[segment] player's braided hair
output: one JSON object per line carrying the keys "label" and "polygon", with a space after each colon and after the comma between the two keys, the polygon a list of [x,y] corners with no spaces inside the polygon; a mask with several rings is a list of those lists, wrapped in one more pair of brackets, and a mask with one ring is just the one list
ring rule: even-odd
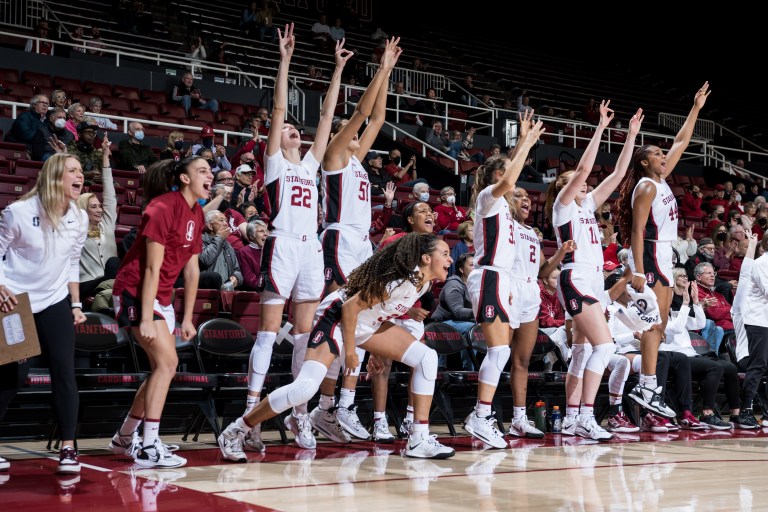
{"label": "player's braided hair", "polygon": [[378,250],[367,260],[359,266],[350,274],[346,287],[348,296],[358,294],[361,300],[369,304],[383,301],[388,298],[387,284],[397,281],[407,280],[418,288],[423,285],[421,276],[418,271],[422,255],[429,254],[434,251],[439,240],[436,236],[431,234],[410,233]]}

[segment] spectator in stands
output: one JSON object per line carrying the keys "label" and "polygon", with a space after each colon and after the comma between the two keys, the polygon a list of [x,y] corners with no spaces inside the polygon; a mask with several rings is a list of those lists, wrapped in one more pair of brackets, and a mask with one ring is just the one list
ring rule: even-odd
{"label": "spectator in stands", "polygon": [[694,257],[696,254],[698,249],[698,245],[693,236],[694,232],[694,226],[689,226],[686,230],[685,235],[685,239],[678,234],[676,241],[672,241],[672,246],[678,255],[678,263],[683,266],[685,265],[689,258]]}
{"label": "spectator in stands", "polygon": [[713,232],[711,231],[719,224],[724,222],[725,218],[725,207],[721,205],[718,205],[711,209],[711,213],[704,228],[709,232]]}
{"label": "spectator in stands", "polygon": [[703,195],[698,185],[690,185],[687,189],[680,203],[680,209],[681,217],[706,217],[705,213],[701,208],[703,200]]}
{"label": "spectator in stands", "polygon": [[371,191],[371,196],[376,196],[383,195],[386,189],[387,183],[393,182],[392,176],[382,170],[382,158],[380,154],[374,151],[369,151],[366,157],[365,167],[368,173],[368,179],[370,183]]}
{"label": "spectator in stands", "polygon": [[157,157],[150,147],[141,142],[144,138],[143,126],[137,121],[133,121],[128,124],[128,134],[129,138],[120,142],[118,146],[119,154],[117,163],[120,169],[132,169],[138,171],[142,176],[146,171],[148,166],[157,161]]}
{"label": "spectator in stands", "polygon": [[211,169],[214,174],[218,172],[223,169],[218,166],[217,161],[214,157],[214,153],[210,148],[201,147],[195,154],[204,158],[211,168]]}
{"label": "spectator in stands", "polygon": [[[459,224],[456,232],[459,239],[459,242],[454,245],[451,250],[451,257],[453,262],[456,262],[461,255],[470,252],[474,253],[474,247],[473,243],[474,237],[474,223],[470,218]],[[455,264],[456,263],[452,263],[449,269],[449,275],[455,275]]]}
{"label": "spectator in stands", "polygon": [[445,114],[444,104],[440,102],[437,98],[436,90],[433,88],[429,88],[426,93],[426,98],[420,101],[420,109],[425,115],[424,124],[428,125],[433,125],[441,119]]}
{"label": "spectator in stands", "polygon": [[713,198],[709,200],[709,205],[711,209],[717,206],[721,206],[725,209],[729,209],[729,201],[725,197],[725,187],[721,184],[717,183],[714,188]]}
{"label": "spectator in stands", "polygon": [[565,315],[561,304],[557,296],[557,284],[560,273],[560,269],[556,268],[540,281],[541,297],[541,303],[539,315],[539,324],[542,329],[551,328],[558,328],[564,326],[565,322]]}
{"label": "spectator in stands", "polygon": [[425,140],[426,143],[431,146],[442,152],[446,152],[449,148],[450,142],[447,132],[444,132],[442,122],[438,121],[435,121],[430,129],[427,129]]}
{"label": "spectator in stands", "polygon": [[330,37],[334,42],[343,40],[345,37],[345,30],[342,26],[342,18],[336,18],[334,26],[330,28]]}
{"label": "spectator in stands", "polygon": [[257,2],[251,2],[249,7],[244,8],[241,17],[239,26],[241,31],[251,38],[255,35],[257,23],[256,22],[256,18],[259,10]]}
{"label": "spectator in stands", "polygon": [[307,72],[308,78],[304,82],[304,86],[309,89],[319,91],[324,91],[327,85],[324,81],[327,79],[323,76],[323,70],[317,66],[313,64],[308,64],[307,68]]}
{"label": "spectator in stands", "polygon": [[213,173],[220,169],[231,170],[232,166],[226,155],[226,150],[223,145],[216,145],[214,140],[215,136],[213,128],[207,125],[202,128],[200,142],[192,146],[192,154],[200,154],[202,150],[207,149],[211,151],[214,162],[212,165],[209,161]]}
{"label": "spectator in stands", "polygon": [[274,25],[274,16],[280,13],[279,6],[272,0],[262,0],[262,7],[258,10],[256,18],[256,24],[258,28],[259,41],[263,42],[266,36],[270,37],[272,43],[276,43],[277,31]]}
{"label": "spectator in stands", "polygon": [[[246,219],[235,205],[233,200],[231,175],[229,171],[218,171],[216,178],[221,179],[211,189],[210,199],[203,208],[206,215],[212,211],[218,210],[224,214],[230,229],[230,233],[227,240],[232,247],[237,250],[243,246],[246,240]],[[228,175],[229,179],[224,175]]]}
{"label": "spectator in stands", "polygon": [[171,95],[171,101],[176,104],[179,104],[183,106],[188,117],[191,115],[190,108],[197,108],[209,110],[216,114],[219,108],[217,99],[206,99],[201,90],[194,86],[194,78],[193,73],[188,71],[183,74],[181,82],[174,86]]}
{"label": "spectator in stands", "polygon": [[46,122],[36,130],[32,144],[31,159],[38,161],[45,161],[57,152],[55,148],[58,143],[62,143],[65,147],[70,141],[74,140],[74,136],[65,128],[66,124],[66,111],[58,106],[48,111],[48,116]]}
{"label": "spectator in stands", "polygon": [[393,179],[397,186],[402,186],[411,187],[417,183],[427,183],[423,178],[418,178],[416,170],[416,156],[414,153],[403,168],[400,166],[402,159],[400,149],[394,148],[390,150],[388,157],[389,162],[384,169]]}
{"label": "spectator in stands", "polygon": [[82,121],[77,127],[78,140],[72,140],[65,147],[61,144],[60,148],[61,152],[66,152],[78,158],[81,164],[85,180],[85,185],[89,186],[95,183],[101,183],[102,179],[101,172],[103,157],[102,150],[95,148],[94,143],[96,139],[98,131],[98,126],[93,119]]}
{"label": "spectator in stands", "polygon": [[34,37],[27,40],[25,47],[25,52],[32,52],[50,56],[54,55],[54,44],[50,41],[38,41],[33,38],[48,39],[49,26],[47,21],[43,20],[39,20],[34,33]]}
{"label": "spectator in stands", "polygon": [[319,48],[324,50],[330,48],[331,35],[331,31],[330,27],[327,23],[327,18],[325,14],[321,14],[318,21],[313,24],[311,28],[313,36],[313,41]]}
{"label": "spectator in stands", "polygon": [[[731,314],[731,306],[724,296],[715,290],[715,279],[716,273],[711,263],[700,263],[695,267],[694,272],[697,286],[698,284],[699,299],[702,304],[706,317],[714,321],[717,326],[723,329],[723,335],[726,336],[734,332],[734,327]],[[721,340],[716,340],[714,350],[719,352],[719,345]]]}
{"label": "spectator in stands", "polygon": [[102,56],[104,55],[103,49],[105,46],[101,39],[100,34],[100,29],[95,26],[91,26],[91,38],[87,41],[86,45],[88,49],[88,53],[93,55]]}
{"label": "spectator in stands", "polygon": [[235,200],[235,207],[245,201],[253,202],[258,205],[257,201],[260,199],[263,201],[263,197],[265,190],[263,181],[256,178],[256,172],[249,164],[243,164],[236,169],[234,188],[233,191],[233,197]]}
{"label": "spectator in stands", "polygon": [[85,107],[79,103],[73,103],[68,109],[68,119],[66,125],[66,129],[72,133],[76,141],[79,140],[79,134],[77,129],[80,124],[85,121]]}
{"label": "spectator in stands", "polygon": [[589,98],[583,109],[582,117],[584,121],[594,125],[598,124],[600,118],[600,114],[598,106],[594,98]]}
{"label": "spectator in stands", "polygon": [[62,90],[54,90],[51,94],[51,98],[52,106],[62,108],[66,111],[70,107],[71,103],[71,99],[68,98],[66,92]]}
{"label": "spectator in stands", "polygon": [[[432,316],[432,320],[436,322],[442,322],[453,327],[467,338],[470,329],[475,325],[472,303],[466,283],[469,275],[474,265],[474,253],[465,253],[453,264],[456,268],[456,274],[447,279],[440,293],[437,307]],[[462,370],[471,371],[475,370],[470,354],[466,350],[461,352]],[[447,366],[447,356],[438,356],[438,366],[443,368]]]}
{"label": "spectator in stands", "polygon": [[[186,57],[192,61],[190,66],[191,72],[190,74],[193,74],[202,61],[207,60],[208,56],[207,51],[202,41],[202,37],[199,35],[191,41],[187,52]],[[189,107],[185,107],[188,111]]]}
{"label": "spectator in stands", "polygon": [[[80,472],[75,442],[78,417],[79,399],[74,367],[75,343],[75,325],[85,322],[79,292],[79,258],[88,229],[88,216],[75,205],[82,189],[83,178],[78,160],[68,155],[55,155],[44,164],[34,187],[17,201],[6,207],[0,219],[0,312],[7,314],[14,310],[18,302],[16,295],[27,292],[43,359],[49,368],[57,430],[61,440],[57,473],[73,475]],[[31,359],[0,366],[0,418],[2,418],[21,385],[25,382],[31,366]],[[9,463],[0,457],[0,467],[7,471]]]}
{"label": "spectator in stands", "polygon": [[238,206],[237,210],[243,217],[247,222],[255,218],[258,218],[258,210],[255,204],[249,201],[245,201]]}
{"label": "spectator in stands", "polygon": [[264,243],[269,233],[266,223],[258,219],[248,221],[246,232],[249,243],[237,250],[237,257],[243,277],[243,281],[240,290],[257,291],[259,278],[261,274],[260,270],[261,266],[261,260]]}
{"label": "spectator in stands", "polygon": [[41,94],[31,97],[29,109],[18,115],[5,138],[6,142],[22,143],[26,145],[28,151],[31,153],[33,149],[33,141],[38,130],[44,126],[46,115],[49,105],[49,101],[47,96]]}
{"label": "spectator in stands", "polygon": [[94,96],[89,101],[90,116],[94,118],[99,127],[103,129],[117,130],[117,125],[111,121],[108,117],[101,115],[101,112],[103,104],[101,98]]}
{"label": "spectator in stands", "polygon": [[82,26],[77,26],[70,36],[70,42],[75,45],[78,45],[71,48],[71,51],[84,54],[86,53],[86,46],[84,38],[84,30]]}
{"label": "spectator in stands", "polygon": [[440,204],[435,207],[434,212],[436,219],[438,234],[453,233],[457,231],[459,224],[463,222],[468,218],[466,208],[457,205],[454,187],[448,186],[440,190]]}
{"label": "spectator in stands", "polygon": [[752,201],[748,201],[742,204],[743,212],[739,219],[741,225],[744,229],[748,231],[752,231],[756,219],[757,207]]}
{"label": "spectator in stands", "polygon": [[257,112],[257,116],[261,119],[261,126],[259,127],[259,131],[260,135],[268,136],[271,123],[270,114],[268,110],[264,107],[260,107]]}
{"label": "spectator in stands", "polygon": [[381,27],[377,27],[375,31],[371,34],[371,38],[374,42],[378,42],[385,41],[390,38],[389,37],[387,33],[383,31]]}
{"label": "spectator in stands", "polygon": [[171,159],[178,161],[191,155],[192,154],[191,147],[188,147],[185,152],[183,148],[184,142],[184,134],[180,131],[175,130],[169,133],[166,146],[160,154],[160,160]]}
{"label": "spectator in stands", "polygon": [[231,160],[235,168],[244,163],[250,165],[256,170],[258,174],[263,176],[264,162],[264,157],[266,149],[266,144],[260,135],[260,131],[263,124],[259,117],[254,117],[250,129],[244,128],[243,131],[252,133],[252,138],[243,144],[233,156]]}
{"label": "spectator in stands", "polygon": [[749,243],[749,239],[743,239],[735,241],[735,247],[731,258],[728,265],[720,270],[728,270],[736,272],[740,271],[743,263]]}
{"label": "spectator in stands", "polygon": [[80,271],[80,282],[79,289],[81,298],[94,297],[96,288],[104,281],[114,279],[120,262],[117,256],[117,247],[115,237],[115,228],[117,216],[117,201],[110,161],[110,143],[106,135],[102,141],[101,151],[102,159],[101,175],[103,187],[103,206],[96,194],[90,192],[81,195],[77,202],[79,207],[88,214],[88,234],[81,252],[79,261]]}
{"label": "spectator in stands", "polygon": [[530,96],[526,93],[520,97],[518,104],[518,112],[524,114],[529,111],[533,112],[533,108],[530,104]]}
{"label": "spectator in stands", "polygon": [[206,214],[205,230],[202,236],[203,248],[199,258],[201,271],[215,271],[222,277],[222,290],[233,291],[243,280],[236,253],[227,240],[231,231],[225,215],[219,211],[211,211]]}
{"label": "spectator in stands", "polygon": [[409,197],[408,196],[408,201],[418,201],[428,203],[430,196],[430,189],[428,183],[416,183],[413,187],[412,191]]}
{"label": "spectator in stands", "polygon": [[748,189],[742,195],[743,200],[748,201],[754,201],[756,197],[760,196],[760,187],[758,183],[751,183]]}
{"label": "spectator in stands", "polygon": [[765,232],[768,231],[768,212],[765,210],[760,210],[756,213],[755,222],[752,227],[751,232],[758,234],[758,239],[762,240]]}
{"label": "spectator in stands", "polygon": [[[521,172],[520,181],[523,181],[531,183],[544,183],[544,179],[543,175],[536,170],[533,166],[533,158],[529,155],[525,162],[524,168]],[[510,147],[507,151],[507,156],[513,155],[516,147]]]}

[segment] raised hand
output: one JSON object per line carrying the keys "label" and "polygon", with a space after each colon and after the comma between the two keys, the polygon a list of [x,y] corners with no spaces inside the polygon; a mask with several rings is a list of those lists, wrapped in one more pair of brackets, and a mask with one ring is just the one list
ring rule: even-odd
{"label": "raised hand", "polygon": [[340,41],[336,41],[335,56],[335,64],[337,68],[343,68],[348,60],[354,56],[354,52],[343,48],[344,46],[345,40],[343,37]]}
{"label": "raised hand", "polygon": [[399,37],[393,37],[387,41],[385,50],[381,60],[381,65],[384,69],[388,69],[390,70],[394,68],[402,52],[402,48],[398,46],[400,39]]}
{"label": "raised hand", "polygon": [[629,136],[635,136],[640,130],[641,125],[644,119],[643,110],[639,107],[635,115],[633,115],[629,122]]}
{"label": "raised hand", "polygon": [[66,146],[64,142],[60,141],[54,133],[49,139],[49,145],[58,153],[66,153]]}
{"label": "raised hand", "polygon": [[108,157],[111,155],[111,151],[110,146],[111,142],[108,140],[108,136],[106,132],[105,132],[102,143],[101,147],[103,155],[104,156]]}
{"label": "raised hand", "polygon": [[609,108],[610,100],[602,100],[599,109],[600,113],[600,117],[599,126],[605,128],[610,125],[613,119],[614,115],[614,110]]}
{"label": "raised hand", "polygon": [[286,25],[283,33],[278,27],[278,44],[281,58],[289,58],[291,57],[295,47],[294,24],[292,23]]}
{"label": "raised hand", "polygon": [[392,181],[387,182],[387,183],[383,194],[385,198],[385,204],[391,205],[395,196],[396,188],[396,184]]}
{"label": "raised hand", "polygon": [[518,114],[520,130],[519,139],[524,140],[527,134],[530,130],[533,125],[533,119],[534,109],[528,109],[524,112],[519,112]]}
{"label": "raised hand", "polygon": [[699,108],[699,109],[703,107],[708,97],[711,92],[709,89],[709,84],[707,80],[703,85],[696,93],[694,98],[694,102],[695,106]]}
{"label": "raised hand", "polygon": [[534,124],[526,135],[525,141],[529,141],[533,145],[546,130],[543,126],[543,122],[540,120]]}

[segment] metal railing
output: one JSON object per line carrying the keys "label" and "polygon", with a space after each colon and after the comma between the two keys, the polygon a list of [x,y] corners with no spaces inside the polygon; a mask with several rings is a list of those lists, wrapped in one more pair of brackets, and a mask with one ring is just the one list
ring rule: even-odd
{"label": "metal railing", "polygon": [[0,0],[0,25],[6,25],[29,29],[34,29],[38,20],[44,17],[44,6],[42,0]]}
{"label": "metal railing", "polygon": [[[688,115],[680,115],[665,113],[660,113],[658,116],[658,125],[667,128],[676,133],[683,125]],[[715,122],[708,120],[704,120],[698,119],[694,127],[693,136],[710,141],[714,140],[715,128]]]}
{"label": "metal railing", "polygon": [[[399,82],[403,82],[406,91],[417,95],[426,96],[428,89],[433,88],[438,93],[447,88],[447,78],[443,75],[395,67],[392,71],[390,78],[393,83]],[[366,67],[366,77],[371,78],[375,75],[379,68],[379,64],[373,63],[368,63]]]}

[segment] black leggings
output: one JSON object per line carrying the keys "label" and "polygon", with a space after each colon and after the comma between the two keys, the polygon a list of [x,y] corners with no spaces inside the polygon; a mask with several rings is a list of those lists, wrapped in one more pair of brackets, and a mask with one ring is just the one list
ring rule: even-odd
{"label": "black leggings", "polygon": [[674,375],[676,397],[682,411],[691,409],[692,395],[691,368],[688,356],[678,352],[670,351],[663,351],[667,354],[668,366],[657,367],[657,382],[663,387],[665,392],[669,372],[672,371]]}
{"label": "black leggings", "polygon": [[757,393],[760,384],[768,368],[768,328],[745,324],[747,335],[749,353],[746,364],[747,367],[743,384],[743,396],[744,394],[743,406],[748,409],[752,409],[752,404],[754,397]]}
{"label": "black leggings", "polygon": [[705,356],[689,357],[691,369],[692,378],[701,384],[703,407],[717,411],[715,399],[721,379],[724,384],[724,389],[730,409],[740,409],[739,380],[737,368],[730,362]]}
{"label": "black leggings", "polygon": [[[52,396],[61,440],[74,440],[78,416],[79,398],[74,369],[75,334],[69,298],[67,298],[33,315],[41,348],[41,363],[48,365],[51,378]],[[0,420],[3,416],[20,387],[24,385],[32,363],[28,360],[22,363],[11,363],[0,367]]]}

